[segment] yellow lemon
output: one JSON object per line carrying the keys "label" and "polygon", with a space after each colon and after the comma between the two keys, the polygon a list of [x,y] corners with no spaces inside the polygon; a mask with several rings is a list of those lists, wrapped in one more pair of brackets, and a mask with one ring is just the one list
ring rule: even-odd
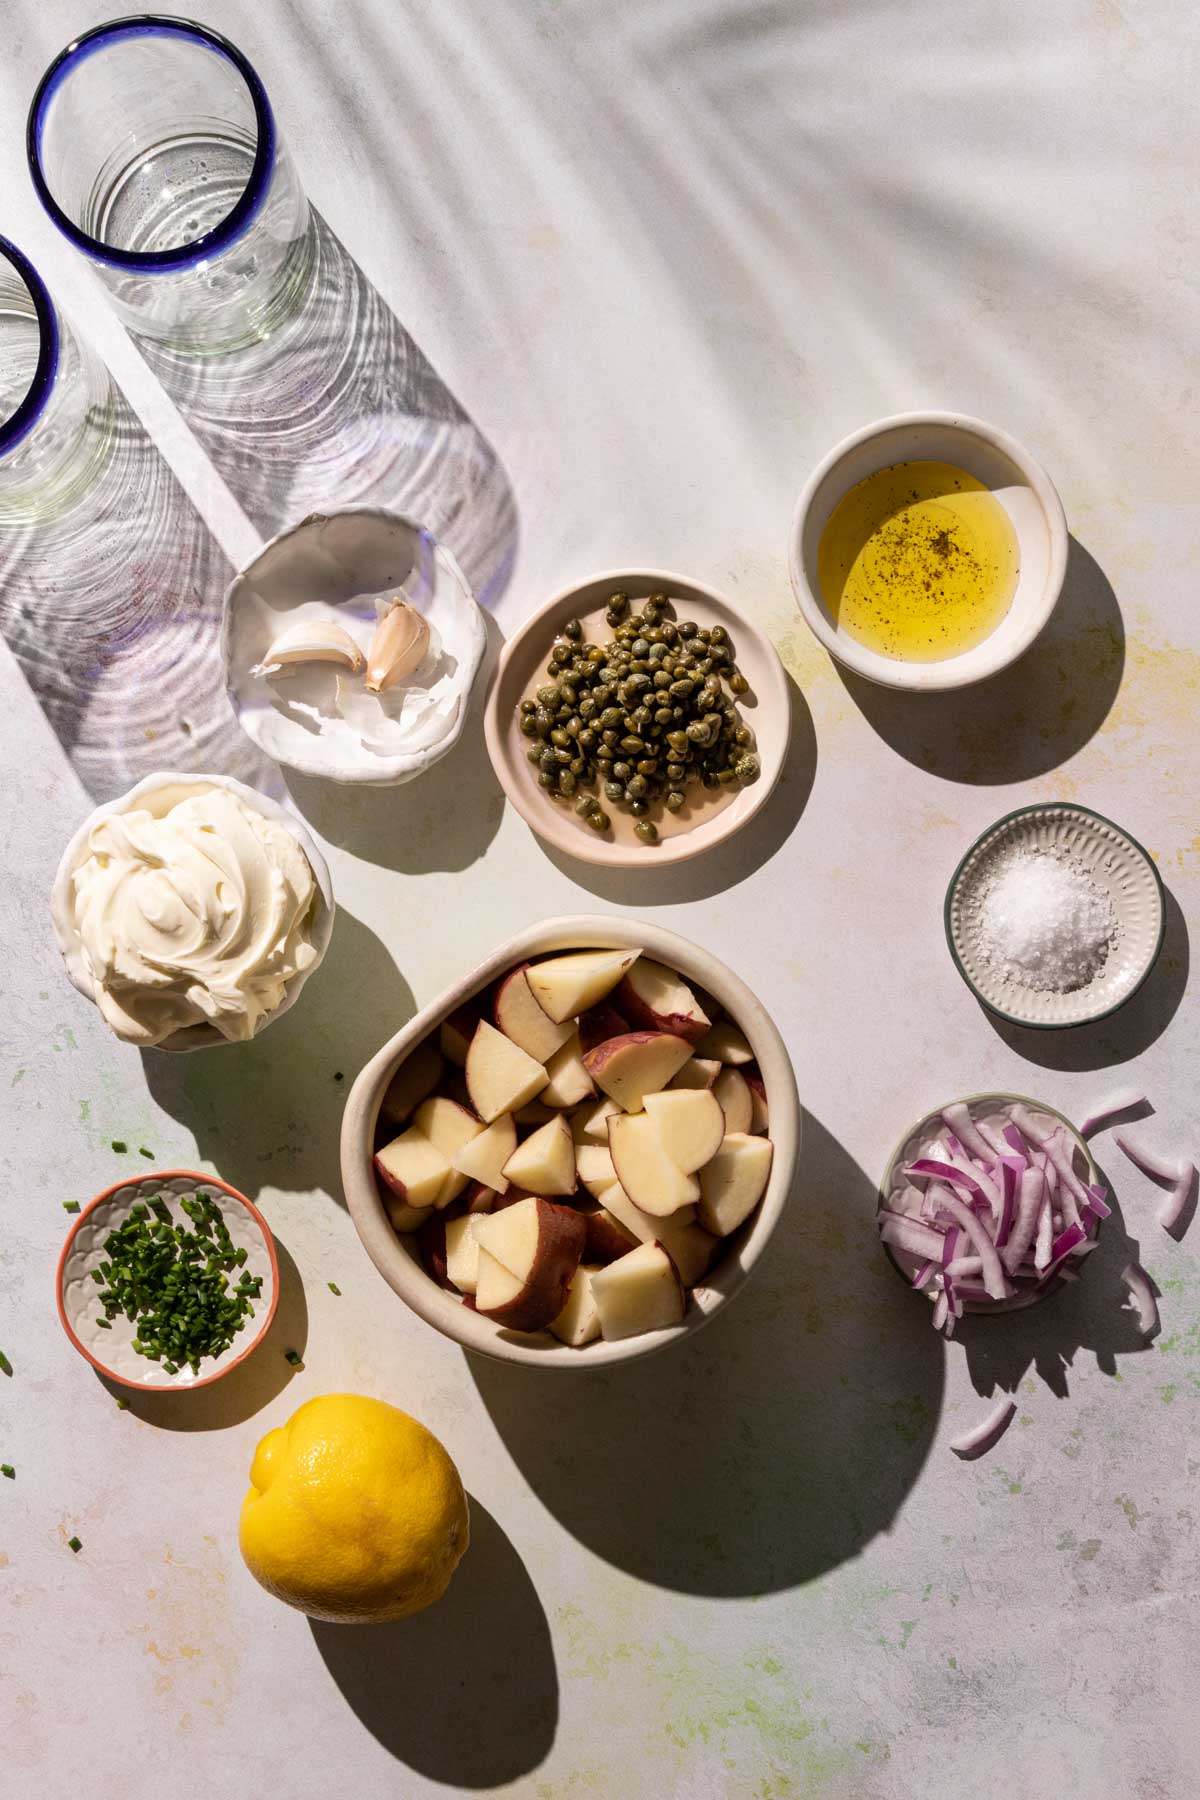
{"label": "yellow lemon", "polygon": [[439,1441],[419,1422],[389,1404],[359,1395],[337,1394],[313,1398],[259,1442],[251,1470],[251,1486],[240,1511],[239,1542],[245,1562],[256,1579],[278,1598],[314,1617],[345,1623],[396,1619],[421,1610],[440,1598],[469,1543],[468,1504],[456,1467]]}

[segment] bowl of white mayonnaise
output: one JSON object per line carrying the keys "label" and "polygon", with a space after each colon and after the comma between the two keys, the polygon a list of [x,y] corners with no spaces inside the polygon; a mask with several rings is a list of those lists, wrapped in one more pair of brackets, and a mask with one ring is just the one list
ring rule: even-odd
{"label": "bowl of white mayonnaise", "polygon": [[96,808],[65,848],[50,896],[54,927],[69,977],[77,989],[95,1004],[114,1035],[136,1046],[179,1051],[250,1040],[291,1006],[328,949],[335,911],[329,867],[301,821],[270,798],[228,776],[162,773],[148,776],[122,797]]}

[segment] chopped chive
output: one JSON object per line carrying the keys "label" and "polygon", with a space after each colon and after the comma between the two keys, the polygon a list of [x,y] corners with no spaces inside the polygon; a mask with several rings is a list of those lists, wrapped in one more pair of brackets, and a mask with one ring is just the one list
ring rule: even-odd
{"label": "chopped chive", "polygon": [[82,1548],[82,1544],[78,1536],[72,1536],[68,1541],[68,1547],[77,1555]]}
{"label": "chopped chive", "polygon": [[100,1328],[107,1329],[111,1329],[111,1322],[105,1317],[97,1316],[95,1322]]}
{"label": "chopped chive", "polygon": [[165,1372],[172,1376],[178,1372],[178,1366],[172,1361],[168,1359],[163,1362],[162,1366]]}
{"label": "chopped chive", "polygon": [[6,1375],[11,1377],[13,1372],[11,1364],[3,1351],[0,1351],[0,1371]]}
{"label": "chopped chive", "polygon": [[327,1284],[330,1291],[336,1296],[340,1297],[341,1291],[337,1284],[330,1280]]}
{"label": "chopped chive", "polygon": [[293,1349],[290,1349],[285,1352],[285,1360],[294,1367],[303,1367],[302,1357]]}
{"label": "chopped chive", "polygon": [[122,1154],[126,1154],[128,1150],[128,1144],[121,1140],[111,1140],[111,1148],[115,1153]]}
{"label": "chopped chive", "polygon": [[79,1201],[66,1201],[62,1203],[63,1209],[72,1214],[79,1213],[81,1209]]}
{"label": "chopped chive", "polygon": [[118,1410],[129,1410],[129,1401],[123,1397],[116,1397],[116,1403]]}
{"label": "chopped chive", "polygon": [[139,1148],[139,1154],[143,1157],[149,1160],[154,1160],[154,1152],[143,1146]]}
{"label": "chopped chive", "polygon": [[13,1465],[6,1463],[0,1464],[0,1475],[8,1479],[15,1479],[15,1470]]}

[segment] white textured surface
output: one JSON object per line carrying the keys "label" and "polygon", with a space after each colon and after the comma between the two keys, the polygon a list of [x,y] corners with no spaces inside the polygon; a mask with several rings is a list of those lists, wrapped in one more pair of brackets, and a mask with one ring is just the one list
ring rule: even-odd
{"label": "white textured surface", "polygon": [[[8,1793],[158,1795],[337,1792],[375,1800],[504,1787],[528,1799],[991,1800],[995,1797],[1187,1800],[1195,1789],[1197,1250],[1153,1225],[1157,1195],[1096,1140],[1122,1202],[1086,1277],[1026,1320],[983,1320],[944,1350],[871,1241],[875,1182],[902,1126],[948,1093],[1014,1088],[1075,1113],[1130,1078],[1151,1090],[1160,1115],[1139,1134],[1166,1154],[1196,1154],[1197,1010],[1180,996],[1200,890],[1200,612],[1197,608],[1195,21],[1186,0],[772,4],[770,0],[419,0],[212,5],[205,9],[260,65],[315,203],[501,456],[520,509],[521,555],[497,616],[505,631],[573,576],[642,558],[713,581],[770,630],[805,694],[786,780],[758,826],[632,901],[717,952],[769,1003],[794,1053],[807,1118],[803,1185],[748,1291],[692,1345],[591,1385],[477,1366],[411,1318],[368,1264],[338,1198],[337,1131],[345,1082],[394,1028],[505,935],[549,913],[630,905],[625,883],[551,861],[497,795],[474,723],[454,753],[409,790],[354,796],[297,782],[299,803],[329,846],[340,910],[329,955],[297,1007],[258,1043],[216,1054],[144,1059],[114,1042],[62,976],[44,897],[111,741],[124,761],[170,720],[121,682],[53,710],[74,762],[11,659],[2,658],[5,1196],[0,1251],[0,1454],[18,1473],[0,1486],[0,1695]],[[954,405],[1010,427],[1053,474],[1079,545],[1044,657],[1002,690],[919,704],[842,682],[796,618],[784,564],[789,516],[807,471],[844,432],[892,409]],[[261,1204],[284,1249],[277,1345],[305,1354],[297,1375],[270,1346],[212,1390],[118,1409],[65,1341],[52,1306],[62,1198],[96,1191],[122,1170],[112,1138],[219,1171]],[[308,1395],[348,1387],[399,1401],[439,1431],[471,1489],[474,1544],[443,1605],[407,1626],[350,1637],[275,1606],[240,1566],[234,1530],[254,1443]],[[1014,804],[1076,798],[1123,823],[1154,855],[1173,895],[1161,970],[1123,1014],[1066,1042],[992,1026],[953,971],[940,928],[943,887],[971,839]],[[19,159],[24,103],[48,57],[107,4],[4,0],[0,175],[4,220],[105,353],[221,548],[179,503],[157,538],[155,600],[172,608],[180,655],[265,522],[234,467],[216,475],[35,205]],[[34,656],[56,617],[69,616],[87,664],[95,587],[22,600],[5,573],[0,603]],[[95,541],[95,575],[141,593],[136,537],[170,485],[143,471],[126,525]],[[1163,1333],[1148,1350],[1119,1307],[1119,1268],[1135,1252],[1163,1289]],[[947,1447],[1015,1383],[1021,1410],[995,1453],[964,1466]]]}

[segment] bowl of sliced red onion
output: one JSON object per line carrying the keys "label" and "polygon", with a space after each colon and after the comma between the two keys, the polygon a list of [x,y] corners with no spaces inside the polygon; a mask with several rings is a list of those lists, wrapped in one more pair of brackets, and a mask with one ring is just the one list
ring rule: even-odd
{"label": "bowl of sliced red onion", "polygon": [[893,1155],[880,1188],[877,1222],[883,1247],[902,1276],[933,1303],[933,1326],[949,1338],[963,1313],[1009,1311],[1038,1302],[1062,1282],[1077,1280],[1080,1266],[1096,1245],[1100,1223],[1111,1214],[1104,1183],[1081,1135],[1058,1111],[1028,1097],[995,1093],[970,1096],[926,1115],[906,1133]]}

